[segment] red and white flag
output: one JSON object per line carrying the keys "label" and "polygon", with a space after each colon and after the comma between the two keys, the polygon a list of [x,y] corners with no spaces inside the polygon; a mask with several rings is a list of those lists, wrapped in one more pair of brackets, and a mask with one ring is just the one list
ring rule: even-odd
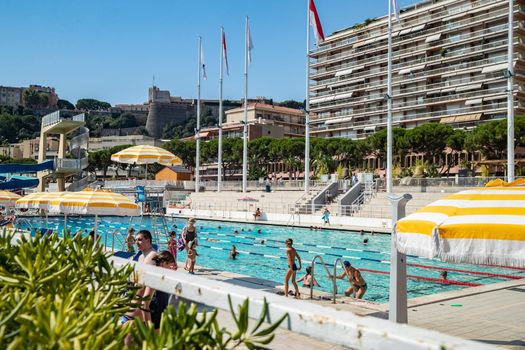
{"label": "red and white flag", "polygon": [[225,64],[226,72],[229,77],[229,69],[227,55],[227,51],[226,40],[224,31],[222,31],[222,51],[223,57]]}
{"label": "red and white flag", "polygon": [[324,35],[321,23],[313,0],[309,0],[309,5],[310,23],[313,28],[315,37],[316,39],[316,44],[318,45],[324,41]]}

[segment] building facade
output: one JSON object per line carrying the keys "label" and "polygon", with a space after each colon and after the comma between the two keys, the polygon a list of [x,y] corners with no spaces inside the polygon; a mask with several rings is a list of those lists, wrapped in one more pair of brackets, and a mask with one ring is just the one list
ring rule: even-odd
{"label": "building facade", "polygon": [[[423,2],[404,9],[400,16],[400,23],[393,22],[393,48],[392,71],[393,127],[413,128],[426,122],[439,122],[458,128],[468,129],[484,121],[506,118],[508,0],[433,0]],[[334,33],[311,55],[310,86],[310,109],[312,113],[312,137],[343,137],[355,139],[363,138],[387,126],[387,58],[388,18],[384,16]],[[517,0],[514,6],[514,82],[515,114],[525,113],[525,1]]]}
{"label": "building facade", "polygon": [[31,85],[28,87],[14,87],[0,86],[0,106],[7,106],[15,108],[19,106],[27,107],[27,103],[24,99],[24,92],[27,90],[32,90],[38,93],[43,93],[47,95],[47,104],[39,107],[51,109],[56,109],[58,102],[59,98],[54,89],[56,88],[37,85]]}

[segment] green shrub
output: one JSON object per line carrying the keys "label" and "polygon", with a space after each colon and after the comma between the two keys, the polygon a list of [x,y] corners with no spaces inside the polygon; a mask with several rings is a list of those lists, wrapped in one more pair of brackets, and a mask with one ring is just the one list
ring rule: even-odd
{"label": "green shrub", "polygon": [[14,235],[5,231],[0,234],[0,349],[16,350],[21,349],[123,349],[125,337],[131,333],[134,339],[130,349],[229,349],[240,346],[250,349],[261,349],[273,340],[273,332],[288,315],[266,328],[260,328],[267,317],[267,305],[265,301],[260,320],[252,330],[248,330],[248,300],[239,308],[237,317],[229,303],[238,329],[232,332],[218,326],[216,311],[208,315],[198,315],[194,304],[188,309],[182,302],[177,312],[172,306],[163,313],[160,333],[155,332],[151,323],[147,325],[136,319],[131,327],[123,327],[118,324],[119,316],[135,308],[138,300],[136,294],[138,287],[128,286],[134,269],[130,266],[117,269],[108,259],[110,255],[88,237],[66,235],[63,239],[55,234],[43,237],[37,234],[34,238],[22,237],[18,243],[13,244]]}

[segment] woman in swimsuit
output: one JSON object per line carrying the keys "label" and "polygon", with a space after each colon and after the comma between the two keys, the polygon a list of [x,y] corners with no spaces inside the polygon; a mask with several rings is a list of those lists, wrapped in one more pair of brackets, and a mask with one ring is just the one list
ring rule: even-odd
{"label": "woman in swimsuit", "polygon": [[[290,277],[292,278],[292,283],[294,287],[295,291],[295,298],[300,299],[300,294],[296,280],[296,275],[297,271],[302,269],[302,265],[300,257],[297,253],[297,251],[292,247],[293,243],[293,239],[287,239],[285,243],[287,248],[286,251],[287,252],[288,268],[285,278],[285,282],[284,287],[285,297],[289,296],[288,295],[288,285]],[[298,268],[295,262],[296,258],[300,264]]]}
{"label": "woman in swimsuit", "polygon": [[183,237],[186,248],[186,250],[190,242],[195,241],[196,241],[197,237],[197,230],[195,226],[196,220],[195,218],[190,218],[188,221],[188,225],[184,228],[181,234]]}

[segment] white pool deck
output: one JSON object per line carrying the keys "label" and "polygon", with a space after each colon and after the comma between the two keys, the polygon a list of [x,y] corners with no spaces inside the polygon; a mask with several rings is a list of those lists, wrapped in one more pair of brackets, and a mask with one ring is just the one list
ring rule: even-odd
{"label": "white pool deck", "polygon": [[[521,279],[447,292],[416,298],[409,300],[409,324],[415,326],[467,339],[479,341],[488,344],[509,349],[525,349],[525,279]],[[388,318],[388,305],[356,300],[350,298],[338,296],[336,305],[332,303],[330,294],[316,291],[313,299],[309,299],[309,289],[301,288],[303,302],[311,302],[338,309],[352,312],[358,315]],[[195,273],[217,280],[241,286],[275,293],[282,290],[283,286],[271,281],[200,267]],[[341,349],[340,347],[314,340],[299,334],[295,334],[284,330],[279,330],[271,348],[277,349]],[[223,313],[220,318],[228,326],[228,315]]]}

